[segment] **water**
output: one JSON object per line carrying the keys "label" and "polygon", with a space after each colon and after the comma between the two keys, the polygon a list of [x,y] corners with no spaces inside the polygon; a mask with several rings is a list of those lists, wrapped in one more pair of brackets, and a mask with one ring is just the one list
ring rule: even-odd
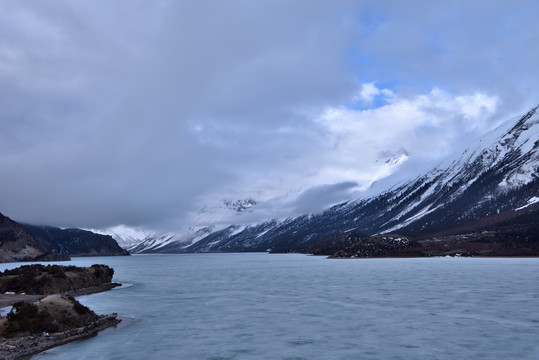
{"label": "water", "polygon": [[385,359],[539,359],[539,259],[488,259],[466,258],[333,260],[301,255],[234,254],[199,254],[195,255],[142,255],[127,257],[77,258],[71,263],[86,266],[96,263],[107,264],[115,268],[115,280],[132,286],[103,293],[80,297],[80,301],[98,313],[118,312],[124,322],[119,328],[106,330],[97,337],[56,348],[35,356],[34,360],[75,359]]}

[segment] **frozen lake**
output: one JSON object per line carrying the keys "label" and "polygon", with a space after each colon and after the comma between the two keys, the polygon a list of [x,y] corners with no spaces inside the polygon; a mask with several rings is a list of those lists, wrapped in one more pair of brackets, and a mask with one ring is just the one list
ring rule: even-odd
{"label": "frozen lake", "polygon": [[[97,337],[49,350],[32,358],[37,360],[60,359],[325,359],[539,359],[539,259],[517,258],[508,259],[448,258],[336,260],[300,255],[234,254],[198,254],[194,255],[139,255],[123,257],[77,258],[70,263],[85,266],[100,262],[115,268],[115,280],[131,286],[78,299],[98,313],[118,312],[124,322],[119,328],[106,330]],[[19,264],[2,264],[11,268]]]}

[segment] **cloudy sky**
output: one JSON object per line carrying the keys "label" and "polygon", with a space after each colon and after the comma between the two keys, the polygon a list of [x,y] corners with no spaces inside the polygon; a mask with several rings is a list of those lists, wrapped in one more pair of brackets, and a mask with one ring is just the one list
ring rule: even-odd
{"label": "cloudy sky", "polygon": [[103,228],[119,224],[169,230],[182,227],[192,213],[221,199],[255,198],[267,216],[315,211],[356,194],[390,172],[385,161],[408,153],[408,159],[397,167],[412,169],[437,161],[506,119],[539,103],[537,80],[539,57],[538,2],[534,0],[498,1],[378,1],[242,0],[220,1],[135,0],[51,1],[3,0],[0,7],[0,212],[18,221],[49,225]]}

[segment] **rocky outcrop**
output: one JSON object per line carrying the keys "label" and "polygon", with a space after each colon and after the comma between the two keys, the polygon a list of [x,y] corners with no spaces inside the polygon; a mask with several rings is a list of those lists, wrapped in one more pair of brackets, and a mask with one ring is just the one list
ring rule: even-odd
{"label": "rocky outcrop", "polygon": [[[350,233],[337,234],[329,238],[335,246],[323,254],[328,255],[332,258],[361,258],[384,257],[422,257],[445,256],[486,256],[490,257],[527,256],[539,256],[539,223],[519,223],[504,226],[494,227],[488,229],[473,228],[471,223],[468,227],[470,231],[453,234],[449,231],[444,233],[415,240],[401,235],[391,235],[387,234],[354,238]],[[340,245],[341,249],[334,251]]]}
{"label": "rocky outcrop", "polygon": [[332,236],[336,244],[341,244],[342,248],[330,254],[325,252],[325,255],[331,255],[332,258],[347,258],[352,257],[356,258],[385,257],[402,257],[421,256],[421,252],[416,249],[421,245],[416,241],[407,237],[396,234],[389,234],[370,236],[363,236],[357,237],[354,231]]}
{"label": "rocky outcrop", "polygon": [[20,225],[0,213],[0,262],[7,262],[30,261],[47,255],[48,251],[30,236],[24,230]]}
{"label": "rocky outcrop", "polygon": [[0,274],[0,294],[8,293],[42,295],[72,292],[78,291],[85,288],[92,288],[110,284],[114,273],[113,269],[105,265],[93,265],[89,267],[63,266],[55,265],[28,265],[10,270],[6,270]]}
{"label": "rocky outcrop", "polygon": [[88,308],[73,298],[60,295],[50,295],[34,303],[21,302],[14,304],[13,308],[7,316],[0,318],[0,359],[20,359],[59,345],[91,336],[100,330],[117,325],[120,321],[116,314],[106,315],[98,315]]}

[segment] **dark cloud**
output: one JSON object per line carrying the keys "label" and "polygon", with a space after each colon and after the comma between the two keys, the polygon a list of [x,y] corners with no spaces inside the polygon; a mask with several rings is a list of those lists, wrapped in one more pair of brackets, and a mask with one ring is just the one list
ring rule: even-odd
{"label": "dark cloud", "polygon": [[249,1],[217,2],[138,1],[134,2],[63,2],[45,3],[5,2],[0,15],[4,39],[0,44],[0,87],[2,107],[1,160],[3,212],[23,221],[93,227],[113,225],[117,223],[155,225],[178,220],[197,203],[199,197],[227,186],[242,171],[253,172],[279,167],[289,156],[308,152],[299,142],[312,142],[310,130],[295,134],[306,126],[305,119],[293,115],[297,109],[339,102],[353,92],[355,84],[343,56],[351,32],[346,23],[348,4],[309,6],[304,2],[271,2],[255,4]]}

